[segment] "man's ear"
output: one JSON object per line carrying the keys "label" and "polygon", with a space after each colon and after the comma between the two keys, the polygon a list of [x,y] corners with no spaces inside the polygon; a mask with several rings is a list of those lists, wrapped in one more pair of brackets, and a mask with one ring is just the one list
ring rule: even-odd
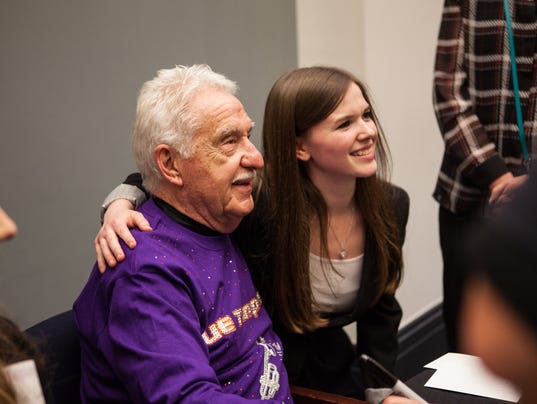
{"label": "man's ear", "polygon": [[181,165],[181,160],[178,155],[178,154],[170,145],[161,144],[154,148],[154,158],[161,175],[168,181],[181,187],[183,183]]}
{"label": "man's ear", "polygon": [[310,160],[311,156],[306,147],[304,144],[304,139],[301,137],[297,137],[296,140],[296,155],[297,159],[306,162]]}

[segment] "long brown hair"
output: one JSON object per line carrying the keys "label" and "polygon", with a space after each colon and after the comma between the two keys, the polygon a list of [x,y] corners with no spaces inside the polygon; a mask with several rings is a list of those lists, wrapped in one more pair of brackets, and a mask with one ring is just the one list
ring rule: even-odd
{"label": "long brown hair", "polygon": [[[315,214],[320,225],[321,241],[321,256],[327,256],[327,229],[328,217],[326,204],[320,192],[311,181],[304,164],[296,158],[296,138],[307,134],[310,128],[323,120],[335,110],[345,95],[351,83],[356,83],[360,88],[366,101],[371,105],[370,98],[364,85],[350,73],[338,68],[320,66],[292,70],[279,78],[271,89],[266,103],[263,130],[263,142],[265,157],[264,185],[268,188],[271,207],[271,218],[276,229],[271,244],[275,274],[274,299],[278,317],[285,327],[292,331],[301,332],[315,329],[328,323],[315,310],[309,275],[310,218]],[[380,124],[371,106],[373,118],[379,132],[376,157],[378,169],[376,176],[357,179],[355,199],[376,247],[374,252],[376,260],[375,302],[384,293],[394,293],[400,282],[402,270],[401,244],[396,223],[392,200],[388,194],[385,181],[389,174],[390,162],[389,153]]]}

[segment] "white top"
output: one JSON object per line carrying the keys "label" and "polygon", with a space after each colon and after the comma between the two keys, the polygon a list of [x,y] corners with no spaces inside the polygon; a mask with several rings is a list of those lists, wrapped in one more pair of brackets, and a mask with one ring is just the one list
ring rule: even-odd
{"label": "white top", "polygon": [[321,313],[342,313],[352,311],[357,298],[361,280],[363,268],[363,254],[354,258],[339,260],[332,260],[333,270],[327,258],[322,260],[319,256],[310,253],[310,259],[309,263],[312,292],[318,309]]}

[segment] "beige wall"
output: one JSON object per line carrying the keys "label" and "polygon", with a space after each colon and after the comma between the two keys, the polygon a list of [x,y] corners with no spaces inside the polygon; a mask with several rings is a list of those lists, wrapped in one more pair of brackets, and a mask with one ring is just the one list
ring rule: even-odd
{"label": "beige wall", "polygon": [[407,0],[403,1],[385,0],[296,0],[297,30],[297,52],[299,65],[323,64],[336,65],[349,69],[366,82],[373,96],[373,101],[387,135],[393,158],[393,181],[407,190],[411,199],[411,209],[404,252],[406,270],[403,284],[397,294],[404,311],[403,326],[442,300],[441,280],[442,266],[438,239],[437,220],[437,205],[431,197],[443,147],[432,108],[432,83],[435,45],[441,14],[442,0]]}

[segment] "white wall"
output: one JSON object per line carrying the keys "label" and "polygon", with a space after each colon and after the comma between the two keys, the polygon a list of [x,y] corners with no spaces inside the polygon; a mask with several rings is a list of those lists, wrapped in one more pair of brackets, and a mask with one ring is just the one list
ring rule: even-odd
{"label": "white wall", "polygon": [[403,326],[442,300],[441,280],[442,268],[437,225],[437,205],[431,196],[434,187],[443,147],[432,107],[432,83],[435,45],[441,16],[442,0],[407,0],[403,1],[385,0],[296,0],[298,61],[300,67],[315,64],[335,65],[349,69],[367,83],[373,97],[373,102],[387,136],[393,159],[393,182],[406,189],[411,199],[411,209],[404,252],[405,260],[405,275],[403,284],[397,294],[404,311]]}

